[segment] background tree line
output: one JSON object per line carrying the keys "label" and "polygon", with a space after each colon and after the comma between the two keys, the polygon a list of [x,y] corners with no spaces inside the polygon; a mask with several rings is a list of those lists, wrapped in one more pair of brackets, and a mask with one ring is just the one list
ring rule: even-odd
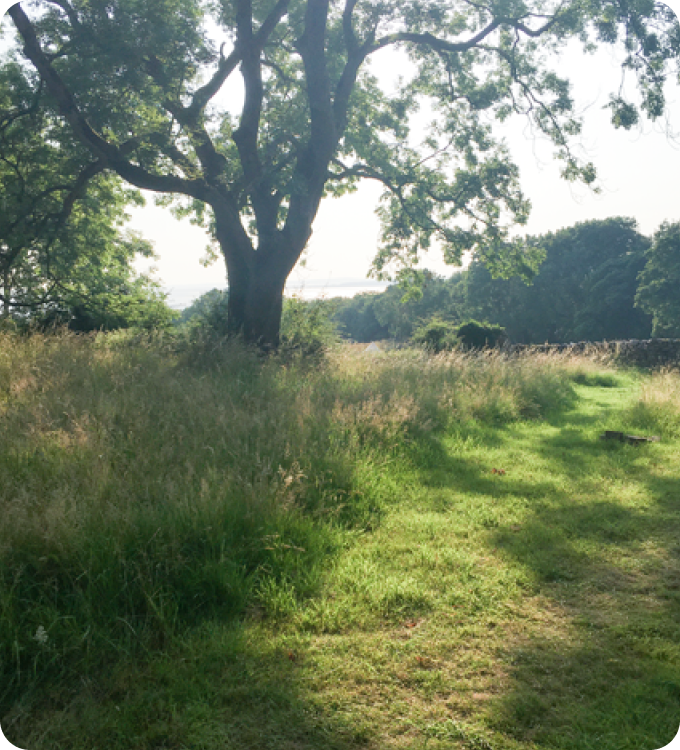
{"label": "background tree line", "polygon": [[[559,231],[525,239],[528,246],[545,256],[535,276],[528,282],[518,277],[494,278],[483,264],[474,260],[466,269],[447,278],[421,271],[409,289],[395,284],[382,293],[363,293],[351,298],[336,298],[306,301],[297,299],[287,300],[284,306],[283,337],[292,338],[305,328],[307,337],[327,340],[334,329],[340,336],[364,343],[383,339],[425,341],[437,335],[442,341],[468,319],[503,327],[511,342],[526,343],[613,340],[656,337],[680,337],[680,223],[664,223],[651,239],[638,232],[635,219],[620,217],[586,222]],[[200,320],[214,327],[225,309],[226,292],[210,291],[182,313],[183,322]]]}

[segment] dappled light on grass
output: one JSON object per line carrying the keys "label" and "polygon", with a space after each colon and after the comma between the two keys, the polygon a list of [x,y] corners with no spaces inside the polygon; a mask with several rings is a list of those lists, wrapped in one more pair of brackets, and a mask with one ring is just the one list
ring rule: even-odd
{"label": "dappled light on grass", "polygon": [[[680,404],[677,372],[639,376],[587,358],[448,353],[432,357],[420,351],[393,351],[376,359],[340,346],[312,364],[299,357],[262,358],[234,343],[69,335],[3,338],[0,354],[0,461],[2,496],[0,599],[1,659],[0,719],[5,733],[18,746],[86,748],[233,747],[319,748],[460,747],[655,749],[677,730],[679,585],[678,448],[673,425]],[[598,440],[603,429],[644,429],[663,436],[661,443],[637,447]]]}

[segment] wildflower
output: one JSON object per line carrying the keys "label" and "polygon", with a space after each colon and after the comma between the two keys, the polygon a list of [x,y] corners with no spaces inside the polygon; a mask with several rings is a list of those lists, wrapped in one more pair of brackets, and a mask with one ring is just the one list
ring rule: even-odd
{"label": "wildflower", "polygon": [[32,638],[42,645],[45,645],[49,639],[49,637],[44,627],[41,624],[37,629],[35,634]]}

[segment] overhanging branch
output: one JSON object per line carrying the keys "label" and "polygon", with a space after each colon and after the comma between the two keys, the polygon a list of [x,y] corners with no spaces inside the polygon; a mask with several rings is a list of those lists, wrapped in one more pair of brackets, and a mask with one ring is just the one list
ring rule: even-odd
{"label": "overhanging branch", "polygon": [[464,41],[453,42],[437,37],[430,33],[421,33],[399,32],[380,38],[371,45],[365,54],[370,54],[387,46],[403,42],[411,43],[429,48],[439,52],[462,52],[472,49],[485,39],[497,29],[503,26],[513,28],[530,37],[539,37],[549,30],[561,18],[557,11],[546,23],[535,29],[527,26],[521,19],[501,16],[495,18],[474,36]]}
{"label": "overhanging branch", "polygon": [[79,109],[72,95],[59,75],[54,69],[41,47],[32,24],[18,3],[10,8],[9,13],[24,42],[24,53],[33,63],[57,102],[61,113],[69,123],[77,136],[93,153],[102,162],[136,187],[164,193],[180,193],[206,201],[208,197],[208,189],[203,180],[188,180],[172,175],[159,175],[151,173],[143,168],[128,161],[120,148],[112,144],[95,132]]}
{"label": "overhanging branch", "polygon": [[[217,70],[211,79],[194,93],[191,104],[186,108],[187,117],[195,122],[208,103],[218,92],[229,76],[242,60],[243,50],[238,42],[230,55],[221,59]],[[259,54],[264,48],[276,26],[287,12],[291,0],[279,0],[253,37],[253,43]]]}

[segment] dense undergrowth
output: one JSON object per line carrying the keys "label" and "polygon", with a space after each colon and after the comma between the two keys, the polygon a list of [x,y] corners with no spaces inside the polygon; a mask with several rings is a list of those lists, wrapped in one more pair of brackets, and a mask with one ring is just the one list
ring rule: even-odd
{"label": "dense undergrowth", "polygon": [[[4,725],[23,726],[32,712],[67,704],[79,684],[115,666],[151,658],[212,624],[252,622],[284,623],[294,619],[303,630],[343,629],[320,610],[306,605],[322,591],[330,562],[376,528],[413,487],[413,476],[438,470],[439,453],[433,449],[446,435],[550,418],[576,407],[580,385],[612,388],[642,378],[641,397],[627,409],[626,426],[649,430],[671,439],[680,436],[680,379],[672,371],[646,376],[622,373],[590,360],[539,355],[508,359],[494,353],[430,355],[413,349],[372,355],[343,346],[312,362],[296,356],[262,358],[234,343],[207,341],[184,343],[153,336],[58,334],[23,338],[4,334],[0,343],[0,612],[0,716]],[[407,616],[410,595],[398,581],[370,616],[353,620],[362,627]]]}

